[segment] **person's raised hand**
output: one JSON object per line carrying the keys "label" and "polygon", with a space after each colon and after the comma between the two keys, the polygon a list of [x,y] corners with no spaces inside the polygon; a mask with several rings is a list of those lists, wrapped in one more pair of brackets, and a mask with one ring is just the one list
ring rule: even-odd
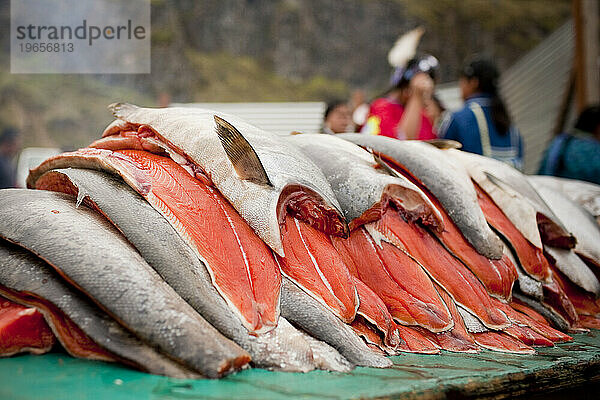
{"label": "person's raised hand", "polygon": [[434,87],[434,82],[432,78],[427,74],[423,72],[419,72],[412,78],[409,85],[413,93],[419,96],[424,100],[428,99],[432,96]]}

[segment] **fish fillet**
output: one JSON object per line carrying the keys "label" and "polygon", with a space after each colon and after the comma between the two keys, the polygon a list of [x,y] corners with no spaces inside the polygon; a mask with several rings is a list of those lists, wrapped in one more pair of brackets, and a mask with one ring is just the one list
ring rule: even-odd
{"label": "fish fillet", "polygon": [[66,167],[74,167],[98,169],[121,175],[128,184],[146,198],[151,205],[161,213],[196,252],[208,269],[215,286],[249,331],[259,333],[273,329],[277,325],[280,281],[279,268],[271,252],[216,189],[205,184],[191,176],[183,167],[168,158],[142,151],[124,150],[116,152],[100,149],[84,149],[69,153],[65,153],[48,160],[37,168],[38,172],[31,173],[29,185],[33,188],[41,171]]}
{"label": "fish fillet", "polygon": [[[335,197],[320,170],[296,148],[277,135],[258,128],[237,117],[220,112],[189,107],[143,108],[124,103],[119,103],[108,106],[117,119],[103,133],[104,140],[125,133],[133,133],[143,142],[167,148],[170,156],[191,162],[195,173],[206,176],[232,205],[265,243],[281,256],[285,256],[281,241],[280,224],[288,213],[329,234],[344,236],[348,235],[348,228],[342,217]],[[94,146],[104,146],[99,140]]]}
{"label": "fish fillet", "polygon": [[474,183],[477,191],[479,204],[489,224],[495,228],[510,244],[515,253],[520,264],[527,273],[538,280],[547,281],[551,274],[549,265],[541,249],[530,243],[486,193],[482,190],[480,186]]}
{"label": "fish fillet", "polygon": [[283,274],[324,305],[343,321],[350,323],[354,318],[358,305],[358,298],[353,280],[346,266],[336,251],[327,235],[304,222],[287,215],[285,219],[285,224],[282,228],[282,239],[285,257],[277,256]]}
{"label": "fish fillet", "polygon": [[441,349],[453,352],[468,353],[476,353],[480,350],[466,327],[453,299],[438,285],[436,285],[440,294],[450,311],[454,321],[454,325],[451,330],[445,332],[437,333],[429,332],[422,328],[415,328],[426,337],[435,342]]}
{"label": "fish fillet", "polygon": [[500,352],[519,354],[535,354],[535,349],[527,345],[521,341],[503,332],[499,332],[487,331],[489,332],[474,333],[473,336],[477,344],[485,349]]}
{"label": "fish fillet", "polygon": [[414,328],[401,325],[397,325],[397,330],[403,342],[397,348],[398,352],[403,352],[425,354],[440,354],[440,346],[436,343],[425,336]]}
{"label": "fish fillet", "polygon": [[3,297],[0,297],[0,357],[5,357],[24,352],[28,352],[34,354],[42,354],[50,351],[56,341],[54,335],[46,323],[42,314],[34,308],[26,307],[11,301]]}
{"label": "fish fillet", "polygon": [[394,319],[405,325],[419,325],[435,332],[446,330],[451,328],[453,321],[448,309],[440,297],[429,277],[417,263],[389,243],[381,242],[380,246],[375,243],[365,228],[361,227],[351,232],[348,239],[331,237],[333,243],[353,275],[367,285],[384,302]]}
{"label": "fish fillet", "polygon": [[98,171],[71,168],[49,171],[37,180],[36,188],[64,192],[83,199],[83,203],[100,212],[125,235],[143,257],[179,295],[225,336],[233,340],[251,355],[253,367],[296,372],[304,372],[314,369],[311,346],[298,333],[284,318],[280,317],[276,328],[260,335],[250,335],[238,317],[215,288],[206,267],[165,218],[142,197],[117,177]]}
{"label": "fish fillet", "polygon": [[77,207],[70,197],[63,194],[33,190],[7,189],[0,191],[0,236],[29,250],[47,262],[69,282],[85,293],[98,305],[143,340],[159,349],[165,354],[208,377],[215,378],[240,369],[250,361],[248,353],[223,336],[186,303],[142,258],[120,233],[105,219],[86,207]]}
{"label": "fish fillet", "polygon": [[376,229],[398,246],[404,249],[421,265],[425,268],[435,281],[447,291],[457,303],[471,311],[487,327],[491,329],[500,329],[509,326],[510,322],[504,313],[492,306],[490,297],[485,288],[477,278],[459,261],[455,258],[432,236],[424,229],[416,224],[405,220],[391,208],[376,225]]}
{"label": "fish fillet", "polygon": [[[455,222],[457,209],[450,209],[451,214],[443,207],[441,203],[433,194],[419,179],[415,177],[397,161],[386,158],[394,169],[408,178],[423,191],[436,206],[444,219],[444,230],[440,231],[436,230],[431,230],[449,251],[470,269],[484,285],[490,294],[503,299],[510,299],[513,285],[517,277],[516,268],[508,257],[504,255],[496,259],[490,259],[479,253],[475,248],[466,238]],[[473,213],[480,212],[479,207],[474,206],[469,212]],[[472,232],[464,226],[463,231]],[[463,205],[463,213],[467,212]],[[462,217],[460,218],[468,220],[470,218]]]}

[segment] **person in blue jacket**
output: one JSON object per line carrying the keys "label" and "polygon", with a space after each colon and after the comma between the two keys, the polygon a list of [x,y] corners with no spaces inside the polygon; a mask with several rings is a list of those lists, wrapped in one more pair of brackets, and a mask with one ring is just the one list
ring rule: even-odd
{"label": "person in blue jacket", "polygon": [[522,169],[523,151],[522,137],[517,129],[512,123],[505,106],[498,92],[497,82],[499,75],[497,68],[490,60],[480,59],[471,62],[462,69],[459,84],[465,105],[462,109],[449,115],[440,126],[438,136],[442,138],[456,140],[462,144],[462,150],[490,157],[507,163],[518,169]]}
{"label": "person in blue jacket", "polygon": [[560,177],[588,181],[600,185],[600,105],[596,104],[588,107],[581,112],[573,129],[557,136],[550,144],[544,155],[538,174],[543,175],[552,175]]}

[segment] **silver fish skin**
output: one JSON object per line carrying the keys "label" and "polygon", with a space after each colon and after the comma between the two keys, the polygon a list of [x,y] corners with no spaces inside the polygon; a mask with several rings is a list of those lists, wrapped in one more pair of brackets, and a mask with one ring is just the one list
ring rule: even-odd
{"label": "silver fish skin", "polygon": [[549,246],[545,246],[544,250],[553,260],[555,265],[569,280],[583,289],[593,294],[597,297],[600,296],[600,283],[592,270],[577,256],[573,250],[567,249],[562,249]]}
{"label": "silver fish skin", "polygon": [[531,182],[545,202],[552,209],[563,224],[577,239],[574,251],[580,255],[590,260],[596,265],[600,266],[600,228],[597,224],[593,216],[580,206],[561,193],[553,189],[538,184],[536,180],[531,180]]}
{"label": "silver fish skin", "polygon": [[542,303],[541,301],[533,299],[522,294],[515,292],[513,296],[540,314],[549,321],[556,327],[560,330],[564,332],[571,330],[571,327],[568,321],[550,307]]}
{"label": "silver fish skin", "polygon": [[[7,288],[14,291],[27,293],[29,298],[32,294],[47,301],[55,306],[70,319],[99,346],[127,362],[149,373],[178,378],[200,378],[199,374],[194,373],[145,344],[122,327],[114,320],[87,299],[64,282],[60,276],[48,265],[43,261],[29,252],[13,244],[0,240],[0,257],[3,261],[0,270],[0,286]],[[51,318],[47,315],[46,310],[40,310],[65,349],[69,349],[58,333]],[[23,298],[19,296],[12,299],[19,303],[23,304]],[[10,294],[2,293],[10,298]]]}
{"label": "silver fish skin", "polygon": [[477,200],[477,196],[470,178],[464,168],[446,157],[444,152],[427,143],[416,141],[400,141],[395,139],[379,136],[356,134],[339,134],[340,138],[383,154],[395,160],[409,170],[411,174],[420,180],[425,186],[440,202],[452,220],[467,239],[479,253],[490,259],[498,259],[502,257],[502,243],[495,233],[490,229],[480,208]]}
{"label": "silver fish skin", "polygon": [[511,260],[517,271],[518,277],[517,284],[518,282],[518,287],[522,293],[537,300],[543,300],[543,289],[542,282],[531,277],[523,271],[522,267],[514,256],[511,250],[510,251],[506,245],[503,253]]}
{"label": "silver fish skin", "polygon": [[351,328],[327,310],[317,301],[305,293],[289,279],[283,277],[282,283],[281,314],[289,321],[315,338],[329,344],[351,363],[360,366],[384,368],[391,366],[392,362],[385,357],[373,352]]}
{"label": "silver fish skin", "polygon": [[600,215],[600,185],[578,180],[549,176],[534,175],[528,177],[529,181],[533,183],[535,187],[544,186],[560,192],[564,195],[584,208],[599,221]]}
{"label": "silver fish skin", "polygon": [[355,367],[355,365],[351,363],[339,353],[336,349],[324,342],[316,339],[305,333],[303,333],[305,339],[309,344],[312,350],[315,364],[317,369],[338,372],[351,372]]}
{"label": "silver fish skin", "polygon": [[372,211],[378,209],[382,211],[388,201],[395,202],[405,215],[415,220],[420,217],[434,226],[443,229],[443,219],[439,212],[427,197],[419,188],[402,176],[391,176],[381,169],[375,169],[376,163],[372,154],[356,145],[332,135],[308,134],[301,134],[286,137],[287,141],[297,146],[322,170],[339,202],[351,230],[378,217],[380,213]]}
{"label": "silver fish skin", "polygon": [[161,352],[210,378],[216,378],[241,368],[251,360],[249,354],[222,335],[210,325],[190,306],[151,268],[119,232],[105,219],[86,207],[77,207],[70,197],[60,193],[20,189],[0,190],[0,236],[29,250],[47,262],[72,284],[85,293],[100,307],[146,343],[157,347]]}
{"label": "silver fish skin", "polygon": [[[575,240],[571,234],[561,223],[559,219],[548,206],[529,182],[524,174],[504,163],[491,158],[454,149],[443,150],[450,158],[463,165],[473,179],[494,201],[507,217],[515,226],[532,244],[541,249],[543,248],[540,231],[548,233],[560,238],[560,242],[566,247],[574,247]],[[542,225],[538,220],[538,215],[546,217]]]}
{"label": "silver fish skin", "polygon": [[52,170],[40,177],[37,182],[57,182],[53,189],[77,194],[77,199],[90,201],[113,223],[136,248],[142,256],[174,290],[214,327],[249,353],[252,358],[252,364],[257,367],[292,372],[306,372],[315,368],[312,358],[311,347],[286,320],[280,317],[278,326],[270,332],[256,336],[250,335],[239,319],[232,311],[213,285],[206,267],[165,218],[119,178],[99,171],[72,168]]}
{"label": "silver fish skin", "polygon": [[[287,208],[292,207],[299,218],[325,227],[326,233],[344,236],[348,233],[336,199],[320,169],[299,151],[276,135],[262,130],[236,117],[219,112],[194,108],[165,108],[159,109],[141,108],[130,104],[118,103],[108,106],[116,117],[132,126],[144,125],[150,127],[160,140],[168,144],[179,153],[188,157],[207,174],[217,188],[256,232],[258,236],[278,254],[284,256],[281,239],[280,224],[284,217]],[[272,185],[262,184],[240,178],[228,156],[216,132],[218,127],[214,116],[222,118],[235,127],[249,143],[257,155]],[[111,124],[103,136],[118,133],[118,124]],[[303,208],[307,202],[312,205]]]}

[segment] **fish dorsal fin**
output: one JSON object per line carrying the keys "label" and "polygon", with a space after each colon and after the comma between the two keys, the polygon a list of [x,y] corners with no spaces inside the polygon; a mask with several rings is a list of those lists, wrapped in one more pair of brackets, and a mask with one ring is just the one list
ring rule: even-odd
{"label": "fish dorsal fin", "polygon": [[128,116],[138,109],[140,108],[135,105],[128,103],[124,103],[118,102],[120,103],[113,103],[108,106],[108,108],[113,115],[117,118],[122,120],[126,120]]}
{"label": "fish dorsal fin", "polygon": [[259,184],[273,186],[270,181],[266,172],[257,154],[250,144],[236,128],[228,122],[214,114],[214,118],[216,125],[216,132],[224,149],[238,176],[242,179],[250,181]]}
{"label": "fish dorsal fin", "polygon": [[454,140],[446,139],[432,139],[428,140],[424,141],[429,144],[434,146],[439,149],[458,149],[462,148],[462,144],[459,142]]}

